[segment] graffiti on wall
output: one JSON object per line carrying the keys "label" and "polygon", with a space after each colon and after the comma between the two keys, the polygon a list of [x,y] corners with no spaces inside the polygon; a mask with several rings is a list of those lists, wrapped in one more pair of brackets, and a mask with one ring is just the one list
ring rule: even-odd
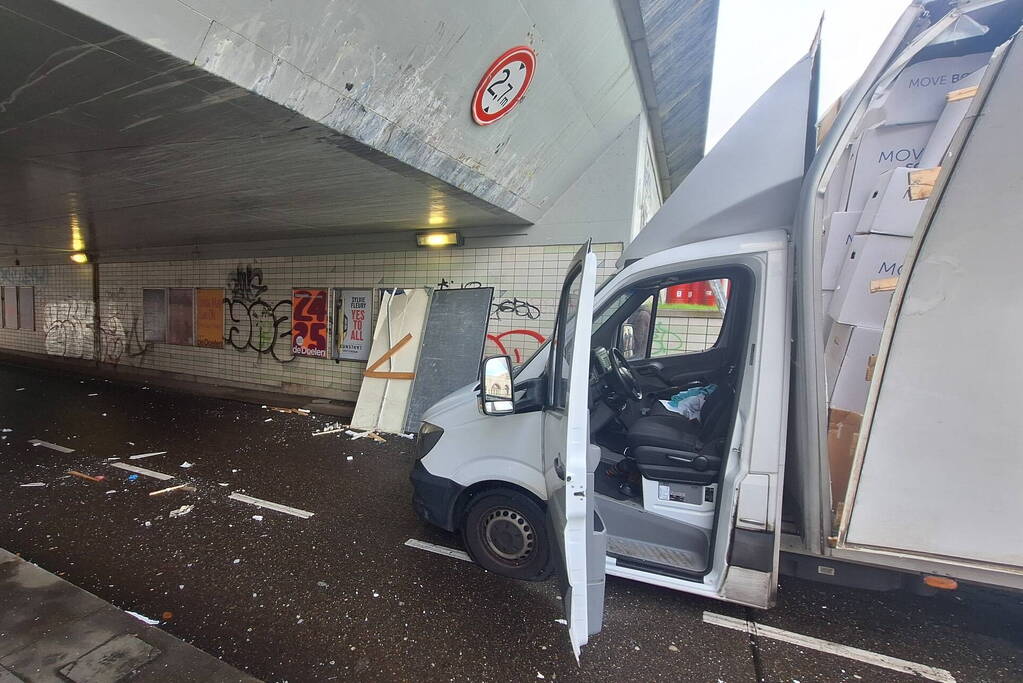
{"label": "graffiti on wall", "polygon": [[111,304],[113,311],[110,315],[101,317],[99,333],[100,349],[100,361],[116,365],[124,361],[132,362],[142,357],[150,348],[150,343],[142,341],[141,322],[139,315],[130,316],[130,324],[126,305],[118,302]]}
{"label": "graffiti on wall", "polygon": [[21,267],[4,267],[0,268],[0,283],[7,285],[26,286],[35,286],[45,284],[48,279],[48,273],[46,268],[39,266],[25,266]]}
{"label": "graffiti on wall", "polygon": [[[532,352],[546,341],[545,337],[536,331],[527,329],[513,329],[496,334],[488,333],[486,337],[488,344],[493,344],[499,355],[510,355],[514,363],[519,364],[527,357],[526,352]],[[524,348],[527,344],[530,348]],[[485,355],[490,355],[488,351]]]}
{"label": "graffiti on wall", "polygon": [[541,313],[540,308],[536,305],[524,300],[517,298],[506,299],[501,301],[492,303],[491,310],[491,318],[495,320],[501,320],[501,314],[508,316],[535,320],[539,318]]}
{"label": "graffiti on wall", "polygon": [[226,343],[240,352],[251,350],[262,355],[268,355],[282,363],[294,360],[291,350],[292,327],[291,323],[292,303],[290,299],[283,299],[274,303],[264,300],[263,295],[269,288],[264,283],[262,269],[239,265],[227,281],[232,296],[224,299],[231,324],[225,339]]}
{"label": "graffiti on wall", "polygon": [[90,300],[69,298],[63,301],[46,304],[44,308],[44,349],[47,354],[73,358],[91,358],[93,354],[94,334],[93,330],[94,302]]}

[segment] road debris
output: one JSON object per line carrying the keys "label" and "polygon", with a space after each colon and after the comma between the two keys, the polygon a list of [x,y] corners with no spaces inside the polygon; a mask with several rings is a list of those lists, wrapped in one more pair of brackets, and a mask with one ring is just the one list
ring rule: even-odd
{"label": "road debris", "polygon": [[0,428],[0,432],[5,433],[9,433],[13,431],[11,428],[2,428],[1,430]]}
{"label": "road debris", "polygon": [[35,447],[42,446],[63,453],[70,453],[75,452],[73,449],[37,439],[32,439],[27,442],[31,444]]}
{"label": "road debris", "polygon": [[284,505],[256,498],[235,492],[232,492],[228,498],[247,503],[299,517],[305,519],[311,517],[314,513]]}
{"label": "road debris", "polygon": [[19,486],[24,487],[43,487],[47,485],[43,482],[31,482],[33,483],[28,483],[22,484]]}
{"label": "road debris", "polygon": [[109,466],[161,480],[169,480],[174,478],[173,476],[147,469],[130,465],[126,463],[117,462],[111,463]]}
{"label": "road debris", "polygon": [[320,431],[311,433],[313,436],[317,436],[330,434],[343,433],[351,426],[347,424],[343,424],[339,422],[335,422],[324,426],[324,428]]}
{"label": "road debris", "polygon": [[350,456],[350,455],[346,457],[347,462],[348,461],[352,461],[354,460],[353,456]]}
{"label": "road debris", "polygon": [[253,520],[258,521],[263,521],[264,517],[261,515],[253,515],[252,518]]}
{"label": "road debris", "polygon": [[194,464],[187,461],[185,461],[179,466],[182,468],[191,468]]}
{"label": "road debris", "polygon": [[105,477],[101,475],[97,477],[93,476],[80,472],[76,470],[68,470],[67,474],[83,479],[88,480],[94,482],[103,482],[105,479]]}
{"label": "road debris", "polygon": [[153,496],[159,495],[173,491],[178,491],[176,490],[194,492],[196,488],[188,484],[181,484],[150,492],[148,495]]}
{"label": "road debris", "polygon": [[168,621],[172,619],[174,614],[170,611],[164,611],[161,616],[163,621]]}
{"label": "road debris", "polygon": [[153,452],[134,455],[129,456],[129,459],[135,460],[154,456],[166,454],[166,451],[162,451],[160,452]]}
{"label": "road debris", "polygon": [[97,393],[92,393],[88,394],[88,397],[94,397],[100,395]]}
{"label": "road debris", "polygon": [[183,516],[188,514],[194,509],[195,505],[183,505],[169,512],[169,517],[174,518]]}
{"label": "road debris", "polygon": [[370,438],[379,443],[386,443],[386,440],[374,431],[372,430],[361,432],[357,432],[349,429],[344,432],[351,436],[353,441],[362,438]]}
{"label": "road debris", "polygon": [[301,408],[288,408],[272,406],[268,406],[268,409],[278,412],[285,413],[304,415],[308,416],[311,412],[309,410]]}

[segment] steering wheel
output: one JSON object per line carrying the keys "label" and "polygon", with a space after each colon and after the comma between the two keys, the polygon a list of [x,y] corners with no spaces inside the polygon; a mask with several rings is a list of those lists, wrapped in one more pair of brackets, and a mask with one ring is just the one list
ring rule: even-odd
{"label": "steering wheel", "polygon": [[643,398],[643,394],[639,384],[635,377],[627,360],[618,348],[611,348],[610,355],[612,370],[608,375],[609,382],[616,392],[640,402]]}

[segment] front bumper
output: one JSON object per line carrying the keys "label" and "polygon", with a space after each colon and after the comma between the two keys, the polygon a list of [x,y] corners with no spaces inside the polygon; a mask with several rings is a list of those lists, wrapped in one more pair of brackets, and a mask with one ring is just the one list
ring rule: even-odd
{"label": "front bumper", "polygon": [[416,461],[410,476],[413,489],[413,507],[417,515],[427,522],[452,532],[456,530],[455,507],[459,496],[465,488],[452,480],[436,476],[428,472],[421,461]]}

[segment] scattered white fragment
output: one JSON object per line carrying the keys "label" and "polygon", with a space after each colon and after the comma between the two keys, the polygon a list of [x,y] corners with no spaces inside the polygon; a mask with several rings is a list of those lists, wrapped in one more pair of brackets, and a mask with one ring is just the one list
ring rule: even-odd
{"label": "scattered white fragment", "polygon": [[169,480],[174,478],[173,476],[147,469],[130,465],[125,463],[115,462],[110,464],[110,466],[161,480]]}
{"label": "scattered white fragment", "polygon": [[26,389],[23,387],[19,388],[17,388],[16,391],[23,391]]}
{"label": "scattered white fragment", "polygon": [[118,492],[119,491],[115,489],[113,490],[109,490],[105,492],[107,494],[105,495],[113,494]]}
{"label": "scattered white fragment", "polygon": [[538,671],[537,674],[537,679],[541,679],[541,680],[545,679],[545,677],[542,673]]}
{"label": "scattered white fragment", "polygon": [[[140,459],[153,456],[166,454],[166,451],[162,451],[160,452],[153,452],[134,455],[129,456],[129,459]],[[134,445],[130,441],[129,444]]]}
{"label": "scattered white fragment", "polygon": [[146,521],[144,524],[145,527],[151,527],[152,525],[153,524],[149,521]]}
{"label": "scattered white fragment", "polygon": [[230,485],[228,483],[218,482],[218,485],[222,487],[226,487]]}
{"label": "scattered white fragment", "polygon": [[125,610],[126,613],[145,623],[149,625],[157,625],[161,622],[151,619],[140,614],[129,610]]}
{"label": "scattered white fragment", "polygon": [[668,650],[672,652],[679,652],[679,648],[673,644],[668,645]]}
{"label": "scattered white fragment", "polygon": [[567,625],[567,620],[562,618],[558,618],[560,619],[556,619],[555,622],[563,625]]}
{"label": "scattered white fragment", "polygon": [[253,515],[252,518],[253,520],[258,521],[263,521],[264,517],[261,515]]}
{"label": "scattered white fragment", "polygon": [[183,590],[184,589],[184,585],[182,584],[178,586],[179,590]]}
{"label": "scattered white fragment", "polygon": [[228,498],[252,504],[261,507],[293,515],[304,519],[313,516],[314,513],[288,506],[256,498],[235,492],[232,492]]}
{"label": "scattered white fragment", "polygon": [[328,587],[328,585],[326,582],[322,581],[318,581],[317,584],[317,586],[324,587]]}
{"label": "scattered white fragment", "polygon": [[267,418],[263,421],[265,422],[269,422],[273,421],[273,418]]}
{"label": "scattered white fragment", "polygon": [[240,563],[240,559],[234,559],[233,562],[233,564],[238,564]]}
{"label": "scattered white fragment", "polygon": [[120,460],[120,457],[114,456],[115,457],[110,457],[105,459],[105,462],[109,462],[116,461]]}
{"label": "scattered white fragment", "polygon": [[409,539],[403,544],[409,547],[426,551],[469,562],[473,562],[468,554],[464,551],[430,543],[416,539]]}
{"label": "scattered white fragment", "polygon": [[31,483],[22,484],[19,486],[24,487],[44,487],[46,484],[43,482],[33,482]]}
{"label": "scattered white fragment", "polygon": [[415,439],[415,434],[411,433],[398,433],[397,436],[411,440]]}
{"label": "scattered white fragment", "polygon": [[107,413],[102,413],[101,415],[104,417],[108,416],[107,415]]}
{"label": "scattered white fragment", "polygon": [[187,461],[185,461],[179,466],[182,468],[190,468],[194,465],[193,464]]}
{"label": "scattered white fragment", "polygon": [[98,396],[98,393],[92,393],[88,394],[88,397],[91,397]]}
{"label": "scattered white fragment", "polygon": [[3,428],[0,432],[7,433],[13,432],[12,431],[12,429],[8,428]]}
{"label": "scattered white fragment", "polygon": [[32,439],[27,442],[31,444],[35,447],[42,446],[63,453],[70,453],[74,452],[74,449],[67,448],[63,446],[58,445],[37,439]]}
{"label": "scattered white fragment", "polygon": [[347,456],[346,459],[347,461],[351,461],[354,460],[353,456]]}
{"label": "scattered white fragment", "polygon": [[173,518],[180,517],[188,514],[194,509],[195,505],[183,505],[169,512],[169,517]]}

